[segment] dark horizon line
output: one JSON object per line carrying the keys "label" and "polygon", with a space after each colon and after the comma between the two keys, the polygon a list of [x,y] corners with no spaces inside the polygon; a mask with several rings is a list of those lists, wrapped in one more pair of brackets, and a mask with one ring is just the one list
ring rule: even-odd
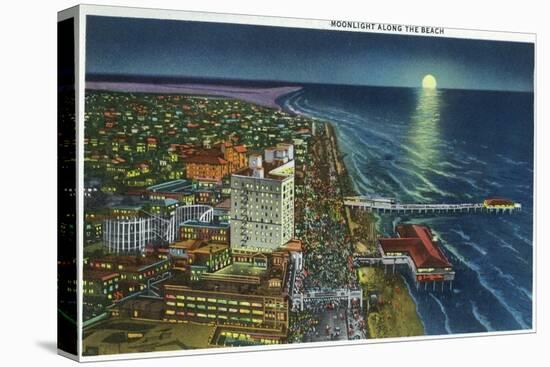
{"label": "dark horizon line", "polygon": [[[386,85],[364,84],[336,83],[300,82],[263,79],[238,79],[223,77],[210,77],[194,76],[172,75],[150,74],[107,73],[86,72],[85,81],[110,81],[108,80],[94,80],[94,78],[125,78],[134,79],[138,78],[151,79],[172,79],[184,81],[193,81],[197,83],[212,84],[216,83],[224,85],[239,86],[235,83],[247,83],[253,85],[267,87],[283,86],[292,87],[302,87],[306,85],[327,85],[357,87],[390,88],[423,89],[421,86],[396,86]],[[465,88],[437,87],[436,90],[476,91],[514,93],[529,93],[533,94],[535,90],[492,89],[488,88],[486,89],[478,88],[480,89]],[[113,82],[117,82],[115,79]]]}

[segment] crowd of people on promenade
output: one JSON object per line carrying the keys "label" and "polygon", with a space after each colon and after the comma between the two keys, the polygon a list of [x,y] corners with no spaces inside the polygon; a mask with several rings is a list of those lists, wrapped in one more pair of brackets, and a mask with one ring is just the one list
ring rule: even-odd
{"label": "crowd of people on promenade", "polygon": [[347,309],[347,313],[348,321],[347,319],[348,331],[348,336],[349,340],[362,339],[366,338],[366,325],[365,320],[363,316],[361,308],[360,308],[355,303],[351,308]]}
{"label": "crowd of people on promenade", "polygon": [[[334,158],[331,153],[327,138],[316,143],[312,150],[312,158],[308,165],[307,173],[304,179],[301,195],[297,195],[295,205],[301,219],[297,223],[297,230],[303,240],[304,267],[302,272],[295,279],[295,292],[331,289],[355,289],[359,288],[357,277],[350,260],[353,253],[353,246],[345,218],[345,210],[342,198],[342,193],[334,163]],[[289,335],[296,340],[290,341],[303,341],[304,336],[315,331],[319,321],[315,316],[322,313],[329,308],[340,308],[338,300],[330,303],[320,301],[307,304],[307,311],[296,313]],[[364,337],[364,324],[362,315],[354,308],[343,312],[347,314],[348,330],[348,337],[353,338]]]}
{"label": "crowd of people on promenade", "polygon": [[297,313],[291,313],[291,319],[289,325],[289,343],[297,343],[305,341],[304,338],[316,329],[320,321],[314,314],[314,313],[308,310]]}
{"label": "crowd of people on promenade", "polygon": [[297,205],[301,206],[302,214],[301,231],[304,242],[304,259],[303,286],[307,289],[340,288],[357,288],[357,280],[355,272],[350,267],[349,260],[353,252],[353,247],[345,219],[345,210],[343,204],[341,189],[338,183],[337,175],[332,163],[333,159],[328,148],[325,143],[321,141],[314,147],[312,157],[304,183],[305,188],[301,197],[297,197]]}

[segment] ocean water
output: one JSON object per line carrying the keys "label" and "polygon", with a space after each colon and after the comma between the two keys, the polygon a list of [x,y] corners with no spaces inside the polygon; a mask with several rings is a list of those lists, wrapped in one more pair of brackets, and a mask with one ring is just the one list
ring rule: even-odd
{"label": "ocean water", "polygon": [[333,122],[345,162],[357,193],[393,197],[404,203],[444,203],[480,202],[489,197],[506,197],[522,204],[522,212],[511,215],[469,215],[414,217],[380,216],[379,230],[388,235],[393,235],[393,225],[399,222],[421,223],[430,226],[455,268],[456,275],[452,290],[429,292],[416,289],[408,275],[404,276],[428,335],[528,329],[532,327],[533,203],[533,93],[451,90],[425,91],[421,89],[312,85],[282,98],[278,101],[286,110]]}

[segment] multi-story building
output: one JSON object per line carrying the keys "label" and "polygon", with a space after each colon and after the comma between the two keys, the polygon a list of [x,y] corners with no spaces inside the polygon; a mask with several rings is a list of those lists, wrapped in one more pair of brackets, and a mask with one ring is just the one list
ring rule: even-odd
{"label": "multi-story building", "polygon": [[214,323],[217,327],[219,333],[227,333],[236,330],[243,332],[256,342],[263,340],[269,340],[275,343],[285,339],[289,324],[289,306],[287,294],[287,288],[289,277],[289,254],[285,251],[280,250],[273,253],[260,254],[265,261],[265,266],[260,268],[250,263],[235,263],[213,272],[204,272],[199,277],[199,281],[193,281],[193,277],[173,277],[164,284],[166,310],[164,320],[172,323],[192,321],[202,323]]}
{"label": "multi-story building", "polygon": [[110,256],[86,259],[85,263],[89,268],[86,273],[96,270],[110,271],[114,271],[120,274],[120,279],[138,282],[144,284],[149,280],[155,280],[163,277],[165,273],[169,271],[169,259],[160,259],[155,256],[126,256],[122,255]]}
{"label": "multi-story building", "polygon": [[87,320],[100,315],[105,311],[105,307],[111,304],[116,300],[122,298],[122,294],[119,288],[120,275],[118,272],[104,269],[87,269],[84,272],[83,287],[83,311],[84,319]]}
{"label": "multi-story building", "polygon": [[289,161],[294,160],[294,148],[293,144],[284,143],[280,143],[275,146],[267,148],[265,150],[265,162],[270,164],[275,162],[281,164],[287,163]]}
{"label": "multi-story building", "polygon": [[285,144],[271,151],[266,151],[267,160],[263,164],[261,155],[249,155],[249,167],[232,175],[231,180],[231,248],[241,248],[276,249],[292,239],[294,235],[294,165],[292,144]]}
{"label": "multi-story building", "polygon": [[180,225],[180,239],[183,240],[205,240],[209,241],[211,240],[216,242],[229,243],[229,223],[225,222],[203,222],[196,220],[188,220]]}
{"label": "multi-story building", "polygon": [[231,258],[228,244],[216,243],[211,243],[201,240],[185,240],[173,243],[169,247],[173,269],[188,272],[190,276],[191,280],[199,280],[200,275],[206,272],[211,272],[219,270],[231,264]]}
{"label": "multi-story building", "polygon": [[83,292],[84,296],[98,296],[109,300],[113,300],[117,298],[118,285],[120,278],[120,274],[116,272],[108,270],[88,270],[84,272],[83,287]]}
{"label": "multi-story building", "polygon": [[114,205],[109,208],[109,217],[117,219],[127,220],[132,219],[138,217],[142,209],[143,205],[141,204],[128,205],[118,204],[119,205]]}
{"label": "multi-story building", "polygon": [[84,239],[86,244],[93,243],[101,241],[102,237],[102,223],[97,221],[85,221],[84,226]]}
{"label": "multi-story building", "polygon": [[246,166],[246,154],[247,150],[245,146],[241,145],[234,145],[228,141],[216,147],[203,149],[190,156],[184,158],[187,178],[192,179],[209,179],[221,181],[223,177],[243,168]]}
{"label": "multi-story building", "polygon": [[[242,294],[235,290],[231,291],[226,287],[220,288],[224,291],[209,290],[207,285],[201,289],[194,289],[169,282],[165,286],[165,299],[166,309],[165,320],[172,322],[192,321],[203,322],[213,322],[230,325],[254,327],[279,330],[284,330],[288,328],[288,301],[280,294],[276,295],[262,294]],[[239,279],[240,283],[247,284],[246,280]],[[247,281],[253,282],[254,278]]]}

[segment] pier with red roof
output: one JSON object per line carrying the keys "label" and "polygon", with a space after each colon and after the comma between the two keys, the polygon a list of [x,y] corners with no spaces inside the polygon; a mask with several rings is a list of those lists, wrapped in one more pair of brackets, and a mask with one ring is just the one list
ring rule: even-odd
{"label": "pier with red roof", "polygon": [[[417,290],[421,285],[426,289],[431,288],[435,291],[436,285],[443,290],[447,283],[452,290],[452,282],[455,276],[453,266],[441,249],[430,228],[424,225],[412,224],[399,224],[395,229],[398,237],[379,238],[377,241],[377,246],[379,257],[370,257],[357,254],[353,257],[355,266],[362,266],[383,265],[387,273],[389,267],[394,274],[397,265],[406,265],[415,280]],[[429,282],[432,287],[427,287]]]}

